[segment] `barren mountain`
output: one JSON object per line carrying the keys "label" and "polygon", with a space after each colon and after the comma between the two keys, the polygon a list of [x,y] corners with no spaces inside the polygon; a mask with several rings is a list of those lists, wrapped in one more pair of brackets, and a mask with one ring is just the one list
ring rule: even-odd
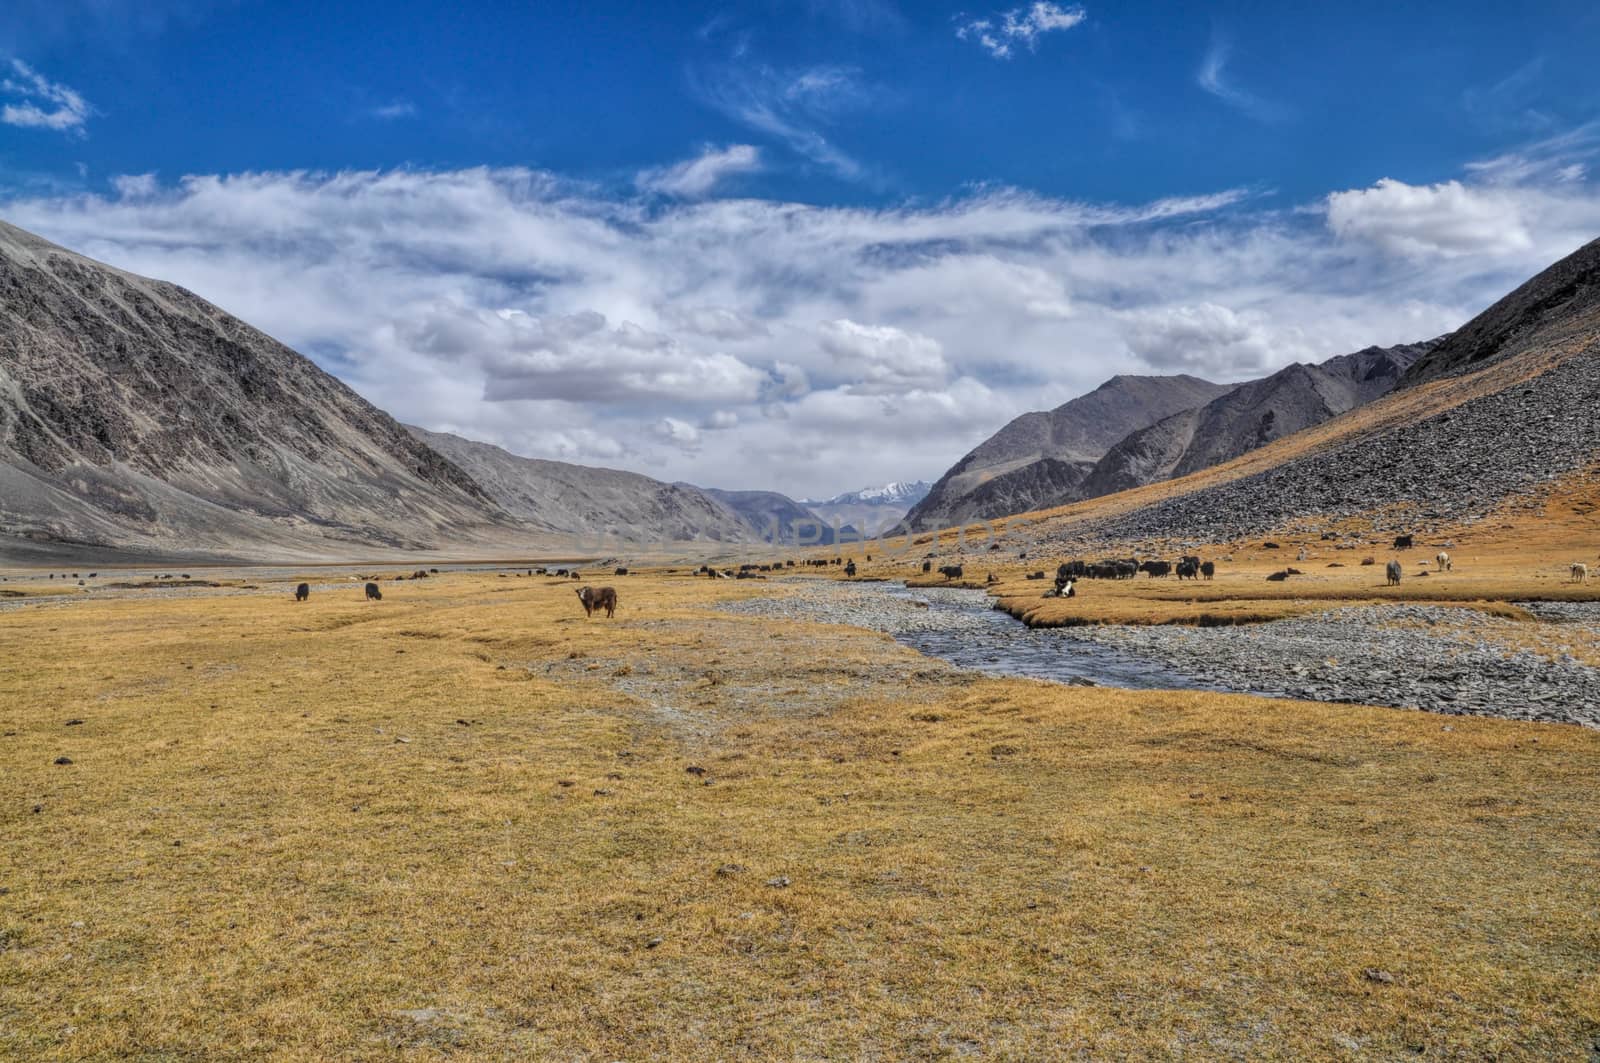
{"label": "barren mountain", "polygon": [[[1067,496],[1105,453],[1128,434],[1178,412],[1204,403],[1231,389],[1187,375],[1170,376],[1119,376],[1051,411],[1027,413],[1015,419],[958,461],[906,517],[916,527],[925,528],[1020,512]],[[1037,468],[1027,467],[1048,460]]]}
{"label": "barren mountain", "polygon": [[517,520],[545,532],[595,539],[614,539],[638,544],[699,540],[723,542],[756,542],[759,533],[748,521],[706,491],[690,485],[665,483],[636,473],[519,456],[492,445],[409,426],[409,431],[420,441],[471,475],[498,507]]}
{"label": "barren mountain", "polygon": [[1368,515],[1379,529],[1418,530],[1456,522],[1474,522],[1513,499],[1519,507],[1537,507],[1530,497],[1569,477],[1600,478],[1600,300],[1600,240],[1551,266],[1479,315],[1415,362],[1394,392],[1322,424],[1266,445],[1216,468],[1046,514],[1030,533],[1048,540],[1108,538],[1125,541],[1156,537],[1224,541],[1312,521],[1322,526],[1345,517]]}
{"label": "barren mountain", "polygon": [[86,549],[159,554],[297,556],[425,548],[481,538],[511,541],[518,535],[470,476],[306,358],[180,287],[113,269],[0,222],[0,552],[33,554]]}
{"label": "barren mountain", "polygon": [[1371,347],[1315,365],[1295,364],[1265,378],[1246,383],[1202,406],[1180,412],[1132,434],[1115,445],[1071,493],[1052,500],[1054,505],[1109,494],[1221,464],[1258,447],[1323,422],[1382,396],[1395,387],[1408,368],[1439,341],[1385,348]]}
{"label": "barren mountain", "polygon": [[1600,240],[1592,241],[1529,280],[1445,339],[1406,373],[1402,386],[1410,386],[1480,368],[1495,361],[1517,355],[1536,345],[1549,345],[1565,338],[1570,331],[1581,334],[1591,327],[1600,304]]}

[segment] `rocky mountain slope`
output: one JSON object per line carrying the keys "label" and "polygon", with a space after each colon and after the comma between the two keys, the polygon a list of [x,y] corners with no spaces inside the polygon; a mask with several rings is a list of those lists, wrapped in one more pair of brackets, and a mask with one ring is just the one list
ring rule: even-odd
{"label": "rocky mountain slope", "polygon": [[1091,538],[1131,540],[1172,536],[1192,541],[1223,541],[1292,526],[1309,518],[1321,525],[1354,515],[1370,517],[1378,529],[1423,530],[1441,523],[1473,522],[1510,499],[1527,497],[1566,477],[1600,475],[1600,305],[1600,240],[1549,268],[1479,315],[1415,362],[1396,391],[1325,424],[1274,443],[1225,466],[1165,485],[1150,499],[1113,497],[1046,519],[1029,533],[1046,541]]}
{"label": "rocky mountain slope", "polygon": [[916,528],[946,526],[966,520],[985,519],[1032,509],[1067,496],[1108,450],[1127,435],[1171,415],[1202,404],[1230,390],[1230,386],[1214,384],[1191,376],[1116,376],[1093,391],[1049,411],[1022,414],[971,451],[937,481],[927,496],[910,511],[907,520]]}
{"label": "rocky mountain slope", "polygon": [[410,426],[409,431],[424,444],[469,474],[499,508],[517,521],[539,531],[576,537],[643,543],[688,541],[749,542],[758,540],[758,528],[705,491],[691,485],[666,483],[635,473],[518,456],[493,445]]}
{"label": "rocky mountain slope", "polygon": [[1187,474],[1231,460],[1247,452],[1326,421],[1384,395],[1396,386],[1408,368],[1439,341],[1385,348],[1371,347],[1315,365],[1293,364],[1265,378],[1246,383],[1204,405],[1172,415],[1119,441],[1069,495],[1052,500],[1056,504],[1104,495]]}
{"label": "rocky mountain slope", "polygon": [[1589,327],[1600,304],[1600,240],[1594,240],[1529,280],[1441,342],[1407,373],[1402,386],[1410,386],[1472,370],[1527,350],[1530,344],[1555,342],[1572,330],[1581,333]]}
{"label": "rocky mountain slope", "polygon": [[0,222],[0,541],[31,552],[88,548],[138,553],[299,556],[377,549],[419,549],[478,538],[514,539],[517,534],[471,477],[347,387],[287,347],[177,286],[128,274],[75,254]]}

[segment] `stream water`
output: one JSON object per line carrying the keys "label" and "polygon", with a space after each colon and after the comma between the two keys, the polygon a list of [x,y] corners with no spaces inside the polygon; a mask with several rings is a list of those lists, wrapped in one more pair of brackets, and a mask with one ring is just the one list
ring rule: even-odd
{"label": "stream water", "polygon": [[1086,680],[1096,685],[1138,689],[1180,689],[1223,690],[1230,689],[1184,674],[1157,660],[1144,658],[1073,635],[1070,629],[1032,629],[992,606],[992,599],[981,590],[909,589],[898,583],[875,584],[876,592],[900,603],[926,602],[925,618],[911,626],[889,630],[896,640],[925,654],[941,658],[957,666],[994,675],[1020,676],[1067,683]]}

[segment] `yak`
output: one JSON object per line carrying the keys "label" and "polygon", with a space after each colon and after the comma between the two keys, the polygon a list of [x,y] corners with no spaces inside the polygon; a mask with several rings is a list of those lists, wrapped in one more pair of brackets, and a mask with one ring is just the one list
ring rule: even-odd
{"label": "yak", "polygon": [[615,590],[610,587],[595,588],[585,586],[575,591],[584,609],[586,617],[591,616],[597,609],[605,609],[607,618],[613,617],[617,604],[617,596]]}

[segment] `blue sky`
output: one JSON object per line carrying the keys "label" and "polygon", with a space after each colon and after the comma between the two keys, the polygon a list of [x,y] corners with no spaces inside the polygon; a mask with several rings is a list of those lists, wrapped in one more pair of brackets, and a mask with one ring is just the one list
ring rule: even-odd
{"label": "blue sky", "polygon": [[1372,342],[1403,342],[1448,329],[1527,274],[1600,233],[1590,162],[1600,146],[1600,8],[1404,5],[920,4],[807,0],[758,4],[318,4],[20,0],[0,15],[0,215],[115,264],[181,282],[311,355],[398,416],[545,455],[727,486],[822,494],[881,480],[934,475],[1014,413],[1057,403],[1117,371],[1189,371],[1232,380]]}

